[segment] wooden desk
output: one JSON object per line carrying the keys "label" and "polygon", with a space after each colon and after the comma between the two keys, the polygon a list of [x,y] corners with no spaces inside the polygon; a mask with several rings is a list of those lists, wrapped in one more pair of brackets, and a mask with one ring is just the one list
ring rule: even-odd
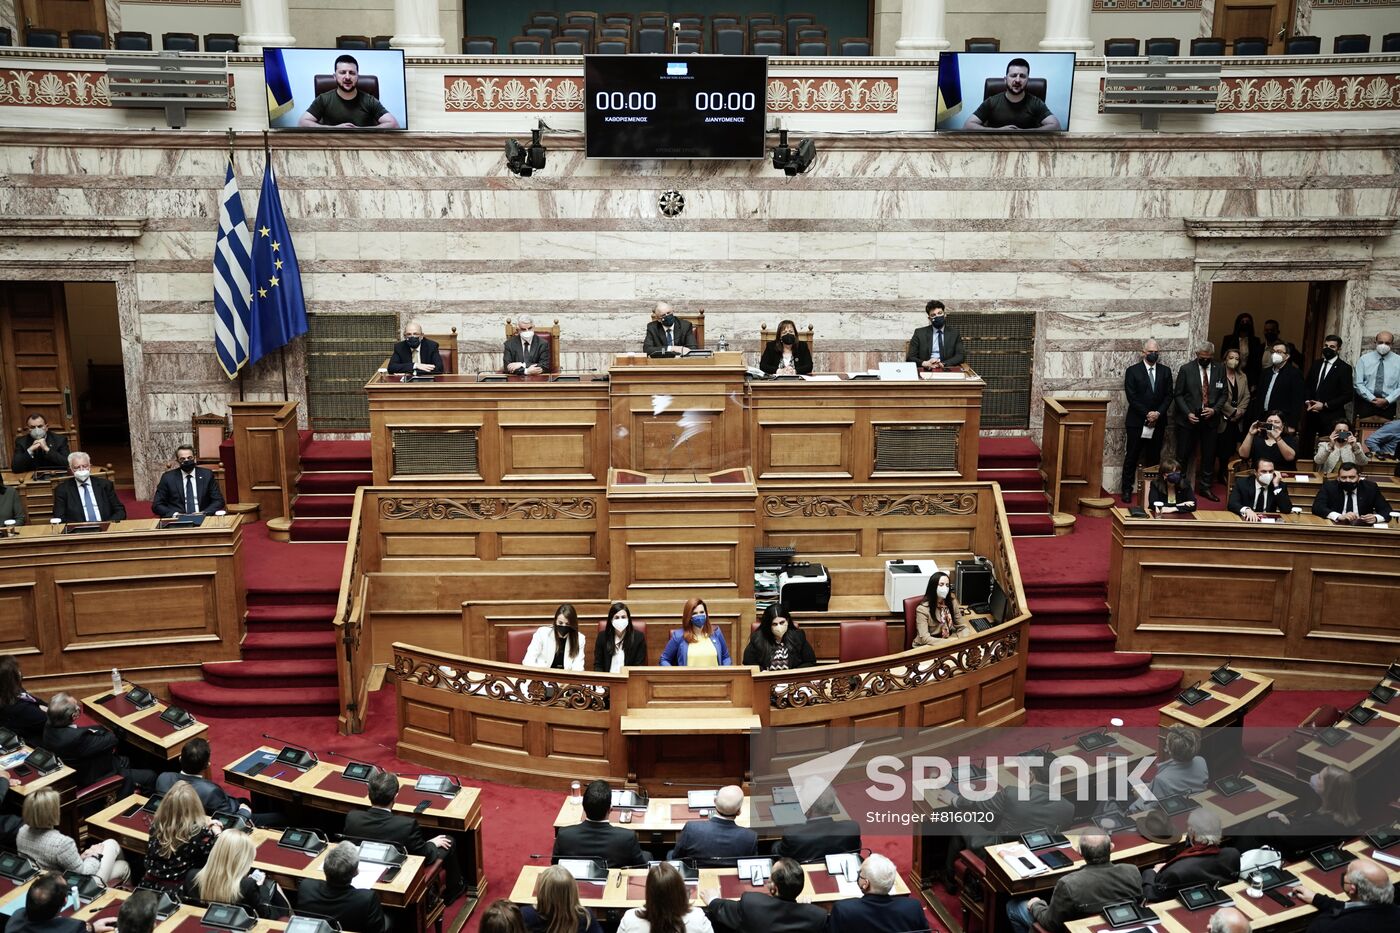
{"label": "wooden desk", "polygon": [[201,526],[156,530],[156,518],[112,523],[103,533],[63,535],[58,525],[24,526],[16,536],[0,539],[0,631],[7,632],[6,652],[22,656],[27,686],[37,693],[93,688],[109,681],[110,668],[128,671],[153,691],[174,680],[198,679],[201,662],[239,659],[245,606],[240,554],[242,534],[239,515],[209,516]]}
{"label": "wooden desk", "polygon": [[1227,512],[1200,511],[1190,518],[1137,519],[1114,509],[1110,563],[1121,570],[1111,575],[1109,599],[1119,650],[1154,652],[1154,665],[1187,668],[1190,680],[1203,679],[1226,657],[1271,678],[1283,688],[1367,689],[1392,659],[1400,631],[1400,528],[1338,527],[1310,514],[1289,515],[1279,524],[1250,524]]}
{"label": "wooden desk", "polygon": [[[32,769],[21,765],[9,766],[10,778],[21,783],[17,786],[12,786],[8,791],[22,799],[41,789],[48,788],[57,791],[60,799],[60,820],[65,833],[77,839],[78,826],[76,809],[74,805],[76,789],[76,770],[66,764],[48,775],[40,775]],[[18,749],[4,756],[5,760],[19,757],[21,753],[26,756],[33,750],[30,746],[22,744]]]}
{"label": "wooden desk", "polygon": [[114,696],[109,690],[83,698],[82,702],[85,711],[135,747],[156,758],[168,761],[178,758],[185,743],[208,732],[208,725],[200,722],[178,730],[160,718],[169,707],[158,700],[147,709],[140,709],[126,699],[125,692],[132,688],[131,683],[123,683],[123,695]]}
{"label": "wooden desk", "polygon": [[[32,471],[13,473],[7,469],[0,472],[6,486],[16,488],[19,492],[25,515],[26,525],[48,525],[53,514],[53,500],[56,487],[72,476],[66,470],[50,478],[38,478],[35,473],[48,471]],[[92,476],[112,480],[115,472],[108,468],[94,465],[91,471]]]}
{"label": "wooden desk", "polygon": [[1211,695],[1191,707],[1177,699],[1160,709],[1159,722],[1163,743],[1169,727],[1183,724],[1201,731],[1202,746],[1209,761],[1222,761],[1222,756],[1237,757],[1242,749],[1240,728],[1244,725],[1246,715],[1266,699],[1273,690],[1274,679],[1249,671],[1235,669],[1240,676],[1226,685],[1218,685],[1209,676],[1203,679],[1198,687]]}
{"label": "wooden desk", "polygon": [[[672,843],[688,823],[708,818],[696,810],[690,810],[686,797],[657,797],[649,799],[646,811],[636,811],[631,822],[623,823],[619,818],[621,810],[614,808],[609,815],[609,822],[614,826],[635,831],[645,842]],[[755,828],[761,839],[780,839],[786,827],[773,821],[770,798],[753,799],[746,795],[735,822],[738,826]],[[580,823],[584,818],[581,802],[572,802],[566,798],[553,823],[555,830]],[[849,815],[838,799],[839,819],[850,819]]]}
{"label": "wooden desk", "polygon": [[[273,763],[254,776],[239,768],[279,752],[279,748],[263,746],[223,767],[224,779],[230,784],[283,802],[293,809],[310,808],[327,813],[342,814],[368,807],[368,785],[342,778],[343,765],[319,760],[305,772]],[[451,799],[416,791],[412,777],[401,782],[399,795],[392,808],[397,813],[412,816],[423,829],[458,833],[457,855],[468,890],[469,903],[484,897],[487,885],[482,845],[482,819],[479,788],[462,786]],[[430,805],[421,811],[416,808],[426,798]]]}
{"label": "wooden desk", "polygon": [[[1294,506],[1303,508],[1304,512],[1310,514],[1314,502],[1325,481],[1336,477],[1301,469],[1295,470],[1280,470],[1279,476],[1286,488],[1291,502]],[[1365,478],[1375,481],[1380,488],[1381,493],[1392,509],[1400,509],[1400,485],[1395,482],[1390,468],[1385,471],[1385,475],[1366,475]],[[1311,464],[1298,464],[1302,467]]]}
{"label": "wooden desk", "polygon": [[[115,918],[123,903],[130,897],[132,892],[116,889],[108,889],[90,903],[72,914],[74,918],[89,923],[106,918]],[[156,923],[152,933],[184,933],[210,929],[197,924],[205,912],[205,908],[189,905],[181,905],[168,919]],[[286,929],[286,922],[258,919],[247,933],[269,933]]]}
{"label": "wooden desk", "polygon": [[1339,744],[1329,747],[1317,739],[1299,748],[1298,754],[1300,767],[1311,766],[1311,770],[1319,770],[1328,765],[1336,765],[1359,779],[1378,766],[1383,772],[1393,767],[1397,748],[1400,744],[1400,731],[1388,717],[1378,717],[1361,727],[1344,717],[1335,726],[1347,734],[1347,738]]}

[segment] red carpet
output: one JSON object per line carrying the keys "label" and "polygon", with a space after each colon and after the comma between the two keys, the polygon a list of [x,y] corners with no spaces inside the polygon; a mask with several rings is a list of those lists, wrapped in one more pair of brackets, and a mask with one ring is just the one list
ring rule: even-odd
{"label": "red carpet", "polygon": [[297,495],[292,504],[292,525],[290,535],[292,542],[344,542],[348,540],[356,487],[373,483],[371,449],[369,441],[329,441],[304,439],[301,455],[302,472],[297,481]]}
{"label": "red carpet", "polygon": [[1054,534],[1054,525],[1049,512],[1049,501],[1044,492],[1044,481],[1040,471],[1040,450],[1029,437],[982,438],[979,443],[978,472],[977,479],[985,481],[997,481],[1001,486],[1012,536],[1048,536]]}

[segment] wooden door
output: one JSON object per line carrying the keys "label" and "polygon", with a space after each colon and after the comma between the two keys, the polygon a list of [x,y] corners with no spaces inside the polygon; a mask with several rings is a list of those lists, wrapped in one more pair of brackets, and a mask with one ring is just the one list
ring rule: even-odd
{"label": "wooden door", "polygon": [[1283,54],[1283,40],[1288,33],[1293,17],[1293,0],[1218,0],[1215,10],[1213,35],[1224,38],[1232,48],[1235,39],[1243,37],[1267,37],[1270,41],[1268,52],[1274,55]]}
{"label": "wooden door", "polygon": [[0,284],[0,364],[3,364],[6,438],[12,438],[24,429],[27,417],[33,413],[43,414],[52,429],[67,434],[71,451],[79,449],[71,358],[67,328],[63,283],[33,282],[8,282]]}
{"label": "wooden door", "polygon": [[74,29],[108,32],[105,0],[18,0],[21,14],[20,35],[15,37],[17,44],[21,42],[25,27],[34,27],[55,29],[65,34]]}

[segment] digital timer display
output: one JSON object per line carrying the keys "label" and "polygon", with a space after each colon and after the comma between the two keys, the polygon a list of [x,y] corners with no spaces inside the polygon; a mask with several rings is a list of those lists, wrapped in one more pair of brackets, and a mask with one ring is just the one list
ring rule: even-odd
{"label": "digital timer display", "polygon": [[586,156],[592,158],[667,159],[756,159],[765,157],[764,137],[766,112],[767,57],[763,56],[699,55],[585,55],[585,122]]}

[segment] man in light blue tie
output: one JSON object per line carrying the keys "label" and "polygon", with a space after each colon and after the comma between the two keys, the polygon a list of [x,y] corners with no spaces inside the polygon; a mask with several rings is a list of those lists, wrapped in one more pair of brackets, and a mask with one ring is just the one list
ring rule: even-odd
{"label": "man in light blue tie", "polygon": [[1400,397],[1400,358],[1392,352],[1393,334],[1387,330],[1376,334],[1374,349],[1362,355],[1354,368],[1354,387],[1356,391],[1356,418],[1377,416],[1390,419],[1395,418],[1397,401]]}
{"label": "man in light blue tie", "polygon": [[121,521],[126,519],[125,508],[117,497],[113,485],[108,479],[91,476],[91,462],[88,453],[75,451],[68,455],[68,464],[72,477],[57,486],[54,495],[53,517],[66,522],[105,521]]}

